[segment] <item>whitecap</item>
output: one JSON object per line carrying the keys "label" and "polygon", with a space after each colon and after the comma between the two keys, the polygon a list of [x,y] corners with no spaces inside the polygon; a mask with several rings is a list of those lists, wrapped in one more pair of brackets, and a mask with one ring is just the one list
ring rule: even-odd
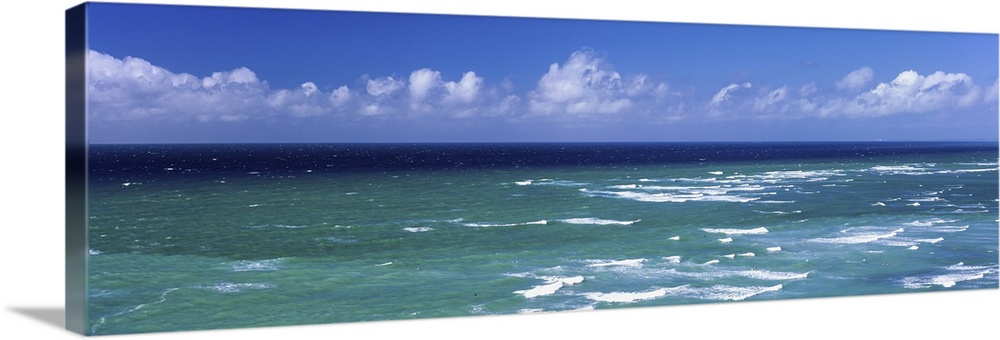
{"label": "whitecap", "polygon": [[810,239],[807,241],[820,243],[843,244],[856,244],[867,243],[887,238],[895,237],[899,233],[904,231],[900,228],[890,232],[869,232],[855,233],[847,231],[840,231],[844,233],[852,234],[844,237],[828,238],[818,238]]}
{"label": "whitecap", "polygon": [[783,249],[779,246],[774,246],[776,247],[769,247],[765,249],[769,252],[777,252],[782,250]]}
{"label": "whitecap", "polygon": [[757,200],[760,197],[748,197],[733,195],[726,195],[721,191],[701,190],[696,192],[678,193],[669,193],[659,192],[653,193],[647,192],[625,191],[607,191],[589,190],[585,188],[579,190],[586,193],[592,197],[602,197],[628,199],[642,202],[665,203],[683,203],[691,201],[708,202],[722,202],[745,203]]}
{"label": "whitecap", "polygon": [[634,189],[638,188],[638,185],[634,184],[627,184],[625,185],[617,185],[609,187],[609,188],[618,189]]}
{"label": "whitecap", "polygon": [[910,289],[928,288],[934,285],[938,285],[947,288],[953,287],[960,282],[982,279],[988,274],[994,274],[998,271],[996,266],[967,266],[961,262],[944,268],[950,272],[945,274],[910,277],[905,278],[902,281],[904,287]]}
{"label": "whitecap", "polygon": [[792,214],[798,214],[803,212],[801,210],[797,210],[788,212],[784,211],[772,211],[752,210],[755,212],[763,214],[783,215]]}
{"label": "whitecap", "polygon": [[985,172],[989,172],[998,171],[998,169],[996,168],[988,168],[986,169],[962,169],[950,171],[946,171],[943,173],[968,173]]}
{"label": "whitecap", "polygon": [[702,264],[705,265],[709,265],[716,264],[720,262],[719,260],[711,260],[704,263]]}
{"label": "whitecap", "polygon": [[642,292],[631,292],[593,293],[588,293],[582,294],[588,299],[600,302],[621,303],[632,303],[640,301],[655,299],[668,295],[668,288],[660,288],[654,290]]}
{"label": "whitecap", "polygon": [[728,235],[758,234],[762,234],[770,232],[764,227],[757,227],[759,228],[747,229],[719,228],[703,228],[702,230],[709,233],[722,233]]}
{"label": "whitecap", "polygon": [[591,263],[587,266],[594,267],[620,266],[631,267],[641,267],[646,260],[647,259],[640,258],[638,259],[616,260],[590,260],[586,261]]}
{"label": "whitecap", "polygon": [[564,286],[569,285],[578,284],[585,279],[581,276],[576,276],[572,277],[550,277],[546,278],[547,283],[545,284],[535,286],[530,289],[515,291],[514,293],[522,295],[527,298],[532,298],[540,296],[549,295],[553,294]]}
{"label": "whitecap", "polygon": [[279,258],[277,259],[257,260],[259,261],[248,260],[238,261],[231,264],[232,270],[235,272],[260,271],[275,271],[280,270],[278,266],[284,259]]}
{"label": "whitecap", "polygon": [[670,237],[669,240],[676,240],[674,241],[680,240],[680,237],[678,236],[672,236],[674,237]]}
{"label": "whitecap", "polygon": [[809,273],[778,272],[763,270],[749,270],[743,271],[736,272],[736,275],[754,279],[775,281],[780,280],[794,280],[807,278]]}
{"label": "whitecap", "polygon": [[591,218],[571,218],[569,219],[563,219],[559,221],[571,224],[601,225],[631,225],[642,220],[624,221],[620,221],[607,219]]}
{"label": "whitecap", "polygon": [[729,243],[733,241],[733,239],[728,237],[727,238],[717,239],[722,243]]}
{"label": "whitecap", "polygon": [[391,261],[390,262],[380,263],[382,264],[377,264],[374,266],[386,266],[391,265],[394,263]]}
{"label": "whitecap", "polygon": [[745,253],[737,254],[737,256],[746,257],[754,257],[755,255],[756,254],[752,252],[749,252]]}
{"label": "whitecap", "polygon": [[676,256],[672,256],[664,257],[663,259],[668,262],[673,263],[680,263],[681,259],[681,256],[678,256],[674,255]]}
{"label": "whitecap", "polygon": [[194,288],[200,288],[214,290],[221,293],[231,293],[240,292],[244,290],[260,290],[267,289],[276,287],[272,284],[262,283],[239,283],[223,282],[215,285],[209,286],[198,286]]}
{"label": "whitecap", "polygon": [[514,226],[535,225],[545,225],[549,222],[546,220],[540,220],[536,221],[517,223],[464,223],[463,225],[470,227],[510,227]]}
{"label": "whitecap", "polygon": [[516,312],[518,314],[530,314],[543,312],[545,310],[538,308],[528,308],[524,309],[521,309]]}
{"label": "whitecap", "polygon": [[694,288],[684,294],[701,299],[712,300],[721,300],[740,301],[764,293],[778,291],[782,289],[783,285],[780,284],[772,286],[756,286],[744,287],[721,285],[717,285],[705,288]]}
{"label": "whitecap", "polygon": [[424,232],[433,230],[433,228],[429,227],[407,227],[402,229],[409,232],[417,233],[415,232]]}
{"label": "whitecap", "polygon": [[248,226],[244,228],[253,229],[273,228],[290,229],[297,229],[306,228],[309,226],[295,225],[273,224],[267,224],[263,225],[258,225]]}

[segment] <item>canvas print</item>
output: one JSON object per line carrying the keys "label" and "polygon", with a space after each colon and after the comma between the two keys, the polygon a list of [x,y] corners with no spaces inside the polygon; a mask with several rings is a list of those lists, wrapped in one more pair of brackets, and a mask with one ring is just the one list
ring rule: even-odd
{"label": "canvas print", "polygon": [[69,89],[67,159],[68,194],[68,277],[68,309],[73,330],[92,335],[570,311],[998,288],[998,35],[991,34],[837,29],[278,9],[87,3],[67,12],[67,56]]}

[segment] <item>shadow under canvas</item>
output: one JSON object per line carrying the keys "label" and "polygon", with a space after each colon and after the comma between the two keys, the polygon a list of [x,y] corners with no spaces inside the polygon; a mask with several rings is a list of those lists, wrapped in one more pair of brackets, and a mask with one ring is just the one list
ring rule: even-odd
{"label": "shadow under canvas", "polygon": [[65,309],[61,307],[10,307],[9,309],[17,313],[37,320],[60,329],[64,329],[65,321]]}

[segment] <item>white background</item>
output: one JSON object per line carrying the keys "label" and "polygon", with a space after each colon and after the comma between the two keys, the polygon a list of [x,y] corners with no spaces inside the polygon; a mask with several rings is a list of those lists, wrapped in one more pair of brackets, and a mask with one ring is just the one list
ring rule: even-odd
{"label": "white background", "polygon": [[[548,338],[588,339],[671,338],[714,338],[733,337],[756,339],[841,338],[991,338],[997,334],[997,320],[1000,315],[1000,289],[972,291],[719,304],[534,315],[400,321],[114,336],[118,339],[265,339],[394,338],[475,339]],[[80,2],[71,1],[5,1],[0,10],[0,104],[0,152],[0,222],[1,280],[0,339],[62,339],[79,337],[62,329],[64,286],[63,186],[64,100],[64,11]],[[520,0],[473,4],[469,1],[405,0],[349,1],[142,1],[149,3],[385,11],[688,22],[919,30],[1000,33],[1000,20],[990,2],[958,0],[920,3],[861,1],[706,1],[683,5],[655,5],[639,0],[589,1]]]}

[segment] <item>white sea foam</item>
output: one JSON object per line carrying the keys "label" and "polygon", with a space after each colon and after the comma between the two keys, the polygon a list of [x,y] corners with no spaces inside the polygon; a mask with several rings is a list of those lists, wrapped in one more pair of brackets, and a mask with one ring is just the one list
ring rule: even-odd
{"label": "white sea foam", "polygon": [[939,197],[922,197],[920,198],[915,198],[907,199],[907,201],[914,202],[930,202],[943,201],[943,199]]}
{"label": "white sea foam", "polygon": [[882,202],[877,202],[870,205],[875,206],[884,206],[882,207],[886,206],[886,204]]}
{"label": "white sea foam", "polygon": [[923,227],[927,227],[942,223],[952,223],[958,220],[946,220],[938,218],[933,218],[926,220],[921,220],[905,223],[903,224],[909,226]]}
{"label": "white sea foam", "polygon": [[729,243],[733,241],[733,239],[729,237],[726,238],[718,239],[721,243]]}
{"label": "white sea foam", "polygon": [[625,221],[621,221],[605,219],[593,218],[571,218],[567,219],[559,220],[562,222],[572,224],[602,225],[631,225],[642,220]]}
{"label": "white sea foam", "polygon": [[773,247],[769,247],[765,249],[769,252],[777,252],[782,250],[783,249],[779,246],[775,246]]}
{"label": "white sea foam", "polygon": [[794,280],[807,278],[809,273],[778,272],[763,270],[749,270],[745,271],[739,271],[734,274],[745,277],[763,280],[770,280],[774,281],[783,280]]}
{"label": "white sea foam", "polygon": [[916,242],[911,241],[907,240],[882,240],[878,241],[878,243],[883,245],[901,247],[910,247],[916,245]]}
{"label": "white sea foam", "polygon": [[717,176],[725,174],[721,171],[712,171],[710,172],[708,173],[710,174],[715,175]]}
{"label": "white sea foam", "polygon": [[932,164],[911,164],[907,165],[887,166],[876,166],[869,169],[869,171],[877,172],[881,175],[930,175],[936,173],[933,171],[928,171],[930,167],[935,166]]}
{"label": "white sea foam", "polygon": [[716,264],[720,262],[719,260],[711,260],[704,263],[702,264],[705,265],[709,265]]}
{"label": "white sea foam", "polygon": [[394,263],[391,261],[390,262],[380,263],[382,264],[377,264],[374,266],[386,266],[391,265]]}
{"label": "white sea foam", "polygon": [[309,226],[295,225],[272,224],[268,224],[264,225],[258,225],[248,226],[244,228],[253,229],[275,228],[288,229],[297,229],[306,228]]}
{"label": "white sea foam", "polygon": [[625,185],[618,185],[612,186],[609,188],[618,189],[635,189],[639,187],[638,185],[634,184],[627,184]]}
{"label": "white sea foam", "polygon": [[968,173],[985,172],[989,172],[998,171],[998,169],[996,168],[988,168],[986,169],[962,169],[950,171],[941,171],[944,173]]}
{"label": "white sea foam", "polygon": [[941,232],[949,233],[960,232],[966,231],[969,227],[969,225],[964,225],[966,226],[934,226],[933,229],[934,231]]}
{"label": "white sea foam", "polygon": [[796,170],[788,170],[784,171],[775,171],[765,172],[759,175],[731,176],[734,178],[743,178],[762,181],[766,183],[776,183],[787,180],[804,180],[812,182],[828,180],[830,176],[847,176],[840,170],[814,170],[810,171]]}
{"label": "white sea foam", "polygon": [[670,256],[662,258],[666,261],[672,263],[680,263],[681,259],[681,256]]}
{"label": "white sea foam", "polygon": [[474,227],[483,227],[481,228],[490,227],[510,227],[514,226],[535,225],[544,225],[548,224],[548,220],[539,220],[537,221],[526,222],[520,223],[464,223],[463,226]]}
{"label": "white sea foam", "polygon": [[562,282],[567,285],[572,285],[581,283],[586,279],[582,276],[573,276],[571,277],[541,277],[544,279],[554,281],[558,281]]}
{"label": "white sea foam", "polygon": [[549,277],[545,278],[547,282],[544,284],[530,288],[532,289],[515,291],[514,293],[523,295],[527,298],[532,298],[540,296],[549,295],[553,294],[564,286],[576,284],[583,282],[584,278],[581,276],[576,276],[572,277]]}
{"label": "white sea foam", "polygon": [[914,245],[906,249],[911,250],[918,250],[919,248],[918,246]]}
{"label": "white sea foam", "polygon": [[530,185],[534,182],[531,180],[526,180],[522,181],[516,181],[515,184],[521,186],[525,186]]}
{"label": "white sea foam", "polygon": [[729,254],[725,255],[723,255],[721,256],[727,258],[731,259],[734,259],[736,255],[737,254]]}
{"label": "white sea foam", "polygon": [[279,270],[279,265],[284,259],[279,258],[277,259],[271,259],[254,261],[250,260],[238,261],[231,264],[232,268],[234,272],[259,271],[275,271]]}
{"label": "white sea foam", "polygon": [[600,302],[623,303],[635,303],[633,302],[655,299],[668,295],[668,291],[679,289],[677,288],[661,288],[649,291],[641,292],[631,292],[593,293],[585,293],[584,296],[591,300]]}
{"label": "white sea foam", "polygon": [[771,286],[757,286],[743,287],[723,285],[717,285],[705,288],[698,288],[690,289],[682,294],[702,299],[711,300],[721,300],[740,301],[764,293],[778,291],[784,288],[782,284]]}
{"label": "white sea foam", "polygon": [[574,187],[581,186],[585,186],[589,184],[585,183],[577,182],[565,180],[547,179],[540,179],[532,181],[531,185],[540,185],[563,186]]}
{"label": "white sea foam", "polygon": [[433,228],[429,227],[407,227],[402,229],[405,231],[412,232],[414,233],[419,232],[425,232],[429,231],[434,230]]}
{"label": "white sea foam", "polygon": [[586,261],[591,263],[587,266],[594,267],[622,266],[627,267],[641,267],[646,260],[646,259],[641,258],[639,259],[615,260],[590,260]]}
{"label": "white sea foam", "polygon": [[728,235],[733,235],[756,234],[764,234],[770,232],[764,227],[757,227],[759,228],[747,229],[718,228],[703,228],[702,230],[709,233],[722,233]]}
{"label": "white sea foam", "polygon": [[854,232],[849,229],[841,232],[849,234],[849,236],[830,238],[818,238],[810,239],[807,241],[820,243],[841,244],[856,244],[867,243],[887,238],[895,237],[899,233],[905,231],[901,228],[888,232]]}
{"label": "white sea foam", "polygon": [[945,268],[949,273],[937,275],[910,277],[903,279],[903,287],[910,289],[928,288],[934,285],[938,285],[947,288],[955,286],[960,282],[982,279],[989,274],[994,274],[998,271],[996,266],[967,266],[961,262],[957,264],[949,266]]}
{"label": "white sea foam", "polygon": [[200,288],[214,290],[221,293],[231,293],[240,292],[244,290],[260,290],[273,288],[276,286],[272,284],[262,283],[239,283],[223,282],[215,285],[209,286],[198,286],[194,288]]}
{"label": "white sea foam", "polygon": [[88,252],[88,254],[92,256],[94,255],[98,255],[102,253],[101,251],[94,249],[89,249]]}
{"label": "white sea foam", "polygon": [[798,214],[803,212],[801,210],[797,210],[788,212],[784,211],[772,211],[752,210],[755,212],[763,214],[783,215],[792,214]]}
{"label": "white sea foam", "polygon": [[[749,270],[727,270],[721,269],[710,271],[693,271],[689,272],[673,269],[663,270],[662,273],[686,278],[691,278],[699,280],[712,280],[736,277],[750,278],[759,280],[778,281],[796,280],[808,278],[809,272],[802,273],[773,271],[755,269]],[[714,264],[719,262],[718,260],[714,260],[702,265]]]}
{"label": "white sea foam", "polygon": [[530,314],[543,312],[545,310],[538,308],[528,308],[524,309],[520,309],[515,313],[520,314]]}
{"label": "white sea foam", "polygon": [[680,237],[678,236],[672,236],[674,237],[670,237],[669,240],[680,240]]}
{"label": "white sea foam", "polygon": [[727,202],[744,203],[754,201],[759,199],[759,197],[749,197],[734,195],[725,195],[725,190],[718,190],[714,191],[709,189],[701,190],[697,192],[682,193],[648,192],[626,191],[609,191],[591,190],[584,188],[579,191],[587,193],[593,197],[604,197],[628,199],[643,202],[666,203],[682,203],[691,201],[714,202]]}
{"label": "white sea foam", "polygon": [[745,253],[737,254],[737,256],[746,257],[754,257],[755,255],[755,253],[751,252],[747,252]]}

